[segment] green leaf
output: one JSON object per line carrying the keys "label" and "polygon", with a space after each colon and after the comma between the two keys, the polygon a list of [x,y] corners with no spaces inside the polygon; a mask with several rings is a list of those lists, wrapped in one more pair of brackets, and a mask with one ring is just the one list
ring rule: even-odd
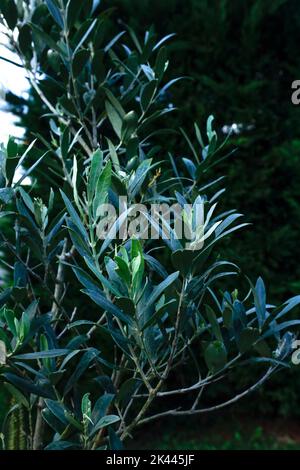
{"label": "green leaf", "polygon": [[141,91],[140,101],[142,110],[145,113],[151,104],[156,92],[157,86],[157,80],[153,80],[144,85],[144,86]]}
{"label": "green leaf", "polygon": [[173,299],[168,302],[164,303],[163,305],[159,306],[159,302],[156,306],[156,310],[154,314],[146,321],[142,327],[142,331],[143,331],[150,326],[158,322],[163,315],[166,311],[167,307],[173,305],[175,302],[176,304],[176,299]]}
{"label": "green leaf", "polygon": [[84,423],[87,419],[90,420],[91,420],[91,402],[89,397],[90,395],[90,393],[86,393],[82,398],[81,405],[81,410]]}
{"label": "green leaf", "polygon": [[93,213],[95,218],[97,218],[101,205],[105,203],[107,199],[108,193],[111,183],[112,166],[109,160],[106,165],[102,171],[99,177],[96,185],[95,196],[93,202]]}
{"label": "green leaf", "polygon": [[219,342],[223,342],[223,338],[222,336],[221,329],[216,316],[214,312],[210,306],[206,305],[205,307],[206,309],[206,314],[207,318],[210,323],[212,331],[214,335]]}
{"label": "green leaf", "polygon": [[223,342],[216,340],[218,341],[211,342],[206,349],[204,355],[207,366],[209,370],[213,373],[214,373],[220,370],[226,365],[227,361],[227,354],[226,349],[223,343]]}
{"label": "green leaf", "polygon": [[104,50],[106,52],[108,52],[119,39],[121,37],[125,34],[125,31],[122,31],[116,35],[105,47]]}
{"label": "green leaf", "polygon": [[65,415],[69,423],[81,432],[83,431],[83,427],[81,423],[74,418],[73,414],[67,411],[65,411]]}
{"label": "green leaf", "polygon": [[106,88],[104,88],[105,93],[108,99],[111,104],[115,109],[119,115],[121,119],[122,121],[125,115],[125,112],[122,106],[118,100],[111,91],[110,89]]}
{"label": "green leaf", "polygon": [[64,28],[64,24],[63,19],[61,13],[59,9],[54,2],[55,1],[50,0],[46,0],[46,3],[49,11],[56,22],[60,27],[62,29]]}
{"label": "green leaf", "polygon": [[63,191],[60,190],[63,199],[70,216],[74,225],[75,225],[82,236],[84,240],[88,242],[88,235],[82,222],[79,216],[70,201]]}
{"label": "green leaf", "polygon": [[122,441],[120,439],[111,426],[109,429],[109,445],[111,450],[123,450],[124,448]]}
{"label": "green leaf", "polygon": [[105,101],[105,106],[108,118],[117,136],[121,139],[122,119],[122,118],[114,106],[108,101]]}
{"label": "green leaf", "polygon": [[154,288],[148,299],[144,308],[146,309],[148,308],[155,303],[155,302],[168,287],[175,282],[179,275],[179,271],[175,272],[170,275],[163,281],[157,286]]}
{"label": "green leaf", "polygon": [[26,178],[31,174],[36,167],[40,164],[43,159],[51,153],[50,151],[46,151],[39,159],[34,162],[32,166],[22,173],[22,175],[18,181],[14,184],[15,187],[20,186],[25,179]]}
{"label": "green leaf", "polygon": [[132,287],[136,295],[138,293],[141,287],[144,271],[144,260],[142,248],[140,241],[132,238],[131,243],[131,255],[132,259],[131,263],[132,271]]}
{"label": "green leaf", "polygon": [[104,288],[106,288],[116,296],[120,296],[121,295],[117,288],[99,271],[92,260],[85,258],[86,263],[89,268],[102,284]]}
{"label": "green leaf", "polygon": [[136,392],[138,388],[142,383],[140,379],[132,378],[130,378],[123,383],[117,395],[116,400],[116,401],[121,409],[125,409],[132,397]]}
{"label": "green leaf", "polygon": [[45,407],[41,412],[43,419],[49,426],[51,428],[59,435],[62,435],[66,429],[66,425],[62,424],[62,422],[56,418],[52,412],[47,408]]}
{"label": "green leaf", "polygon": [[3,375],[8,381],[12,383],[23,391],[29,393],[31,393],[44,398],[53,398],[53,394],[49,390],[45,388],[35,384],[31,381],[26,379],[24,379],[14,374],[10,373],[4,373]]}
{"label": "green leaf", "polygon": [[68,28],[71,28],[74,24],[78,18],[80,13],[83,6],[83,4],[82,0],[69,0],[67,3],[66,13],[67,21]]}
{"label": "green leaf", "polygon": [[57,51],[50,49],[48,49],[47,54],[47,59],[49,64],[54,71],[58,73],[60,70],[62,62],[61,59],[60,55]]}
{"label": "green leaf", "polygon": [[137,49],[140,54],[142,54],[142,50],[141,45],[133,29],[128,25],[126,25],[127,28],[133,42]]}
{"label": "green leaf", "polygon": [[117,153],[115,147],[112,142],[108,139],[107,140],[109,147],[109,149],[111,160],[113,164],[114,168],[117,174],[120,170],[120,165]]}
{"label": "green leaf", "polygon": [[31,30],[28,24],[24,24],[23,26],[19,28],[19,33],[18,40],[21,52],[24,54],[26,58],[30,59],[32,56],[32,50],[31,46],[32,38]]}
{"label": "green leaf", "polygon": [[256,284],[255,288],[253,291],[255,307],[258,320],[258,321],[260,328],[262,327],[265,321],[266,315],[266,292],[264,283],[261,277],[259,277]]}
{"label": "green leaf", "polygon": [[66,56],[56,41],[39,27],[33,23],[29,23],[29,24],[33,31],[34,35],[35,35],[51,49],[55,50],[61,57],[62,57]]}
{"label": "green leaf", "polygon": [[61,228],[64,221],[65,221],[66,216],[65,212],[59,219],[56,223],[51,229],[47,235],[45,239],[47,245],[51,243],[53,239],[58,233]]}
{"label": "green leaf", "polygon": [[10,330],[14,336],[17,336],[17,333],[15,325],[15,314],[12,310],[8,309],[5,308],[4,313],[4,317],[8,326]]}
{"label": "green leaf", "polygon": [[73,118],[77,113],[76,106],[75,108],[74,102],[65,95],[64,95],[57,99],[59,104],[63,109],[66,114]]}
{"label": "green leaf", "polygon": [[18,190],[18,192],[21,196],[28,209],[33,213],[34,213],[34,205],[32,200],[29,194],[21,187],[19,187]]}
{"label": "green leaf", "polygon": [[14,265],[14,287],[26,287],[27,283],[27,270],[23,263],[19,261],[16,261]]}
{"label": "green leaf", "polygon": [[0,191],[0,200],[6,204],[7,204],[11,201],[14,196],[14,189],[9,187],[7,188],[1,188]]}
{"label": "green leaf", "polygon": [[109,300],[107,299],[100,289],[96,290],[97,289],[86,289],[82,291],[87,294],[92,300],[104,310],[106,311],[117,318],[118,318],[127,324],[130,325],[133,323],[131,318],[123,312],[115,305]]}
{"label": "green leaf", "polygon": [[86,351],[81,358],[75,370],[69,379],[66,385],[64,390],[64,394],[67,394],[78,381],[80,377],[84,374],[87,369],[92,361],[96,358],[99,353],[100,352],[93,348],[91,349]]}
{"label": "green leaf", "polygon": [[152,159],[146,159],[142,162],[141,162],[136,171],[136,172],[132,174],[128,187],[129,198],[131,198],[135,197],[138,192],[139,192],[141,187],[151,168],[158,164],[151,165],[152,161]]}
{"label": "green leaf", "polygon": [[164,47],[160,48],[157,55],[154,68],[155,74],[158,79],[161,80],[167,66],[167,53],[165,45]]}
{"label": "green leaf", "polygon": [[13,30],[17,23],[18,19],[18,13],[16,5],[14,0],[2,0],[1,2],[0,9],[10,29]]}
{"label": "green leaf", "polygon": [[117,255],[114,259],[117,265],[116,271],[123,281],[129,286],[131,282],[131,274],[128,266],[124,259],[118,256]]}
{"label": "green leaf", "polygon": [[171,33],[165,36],[156,43],[155,48],[154,46],[153,51],[154,51],[161,47],[160,46],[171,38],[175,36],[177,34],[175,33]]}
{"label": "green leaf", "polygon": [[243,305],[240,301],[236,300],[235,300],[233,304],[233,310],[232,321],[235,338],[238,343],[239,340],[239,336],[240,338],[241,333],[246,326],[247,324],[247,318],[244,306]]}
{"label": "green leaf", "polygon": [[89,243],[83,239],[77,228],[73,223],[71,219],[67,219],[67,225],[72,242],[74,245],[76,249],[82,257],[84,257],[88,258],[91,256],[90,251]]}
{"label": "green leaf", "polygon": [[[105,393],[104,397],[105,396],[108,394],[113,395],[115,395],[116,391],[113,383],[110,377],[106,375],[102,375],[97,377],[94,379],[100,386],[101,388]],[[110,334],[106,333],[108,337],[108,335]],[[96,403],[95,406],[96,408]]]}
{"label": "green leaf", "polygon": [[114,415],[108,415],[100,419],[92,429],[91,434],[90,432],[90,437],[92,437],[95,433],[101,429],[120,421],[120,419],[118,416]]}
{"label": "green leaf", "polygon": [[[277,320],[288,313],[289,311],[298,305],[299,305],[300,301],[300,295],[298,295],[293,297],[288,300],[280,307],[281,309],[276,315],[273,319]],[[272,319],[272,316],[269,316],[270,320]]]}
{"label": "green leaf", "polygon": [[247,352],[259,338],[259,333],[258,329],[250,327],[246,327],[240,334],[238,341],[238,347],[240,352],[243,353]]}
{"label": "green leaf", "polygon": [[259,340],[254,346],[254,348],[263,358],[270,357],[268,358],[272,357],[272,352],[269,346],[266,341],[262,340]]}
{"label": "green leaf", "polygon": [[97,183],[99,179],[103,166],[103,152],[99,149],[97,149],[92,155],[90,171],[89,170],[88,187],[88,195],[90,201],[94,195]]}
{"label": "green leaf", "polygon": [[80,49],[75,55],[72,62],[72,68],[74,76],[77,77],[83,71],[86,64],[87,63],[90,56],[90,51],[86,49]]}
{"label": "green leaf", "polygon": [[94,28],[97,22],[97,18],[96,20],[95,18],[85,33],[81,38],[74,50],[74,51],[73,55],[77,54],[76,53],[82,45],[88,38],[90,34]]}
{"label": "green leaf", "polygon": [[99,421],[102,417],[104,417],[111,403],[114,398],[114,394],[110,393],[106,393],[100,397],[96,402],[92,412],[92,421],[95,423]]}
{"label": "green leaf", "polygon": [[47,399],[46,398],[45,403],[47,407],[54,416],[66,426],[70,423],[69,422],[65,415],[66,409],[63,404],[62,404],[57,401]]}
{"label": "green leaf", "polygon": [[216,130],[215,132],[212,128],[212,123],[214,119],[214,116],[212,115],[210,115],[207,120],[207,135],[209,142],[210,143],[213,139],[217,138],[217,137]]}
{"label": "green leaf", "polygon": [[42,351],[33,353],[29,353],[16,355],[13,357],[17,359],[28,360],[34,360],[46,358],[53,358],[60,357],[66,355],[70,353],[70,349],[50,349],[52,350]]}
{"label": "green leaf", "polygon": [[24,312],[24,316],[26,316],[28,320],[28,322],[31,322],[35,316],[37,309],[38,304],[38,300],[34,300],[27,308]]}
{"label": "green leaf", "polygon": [[132,137],[136,135],[136,133],[138,125],[138,119],[136,114],[135,111],[131,111],[125,115],[121,126],[121,138],[124,143],[125,143]]}

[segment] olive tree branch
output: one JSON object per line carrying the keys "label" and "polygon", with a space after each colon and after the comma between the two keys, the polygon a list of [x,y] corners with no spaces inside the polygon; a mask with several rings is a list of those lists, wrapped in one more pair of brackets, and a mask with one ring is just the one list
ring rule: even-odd
{"label": "olive tree branch", "polygon": [[177,409],[169,410],[150,416],[140,420],[137,424],[139,426],[150,422],[162,417],[171,416],[187,416],[196,415],[218,410],[230,405],[238,401],[254,391],[266,381],[277,368],[278,366],[273,367],[271,366],[263,376],[254,384],[250,387],[244,391],[236,395],[232,398],[226,401],[216,405],[209,407],[198,409],[193,409],[193,407],[188,410],[181,410]]}
{"label": "olive tree branch", "polygon": [[[56,282],[54,292],[54,299],[52,304],[51,313],[53,319],[55,320],[58,314],[60,302],[63,295],[64,289],[63,287],[64,283],[64,274],[65,266],[63,262],[64,261],[67,249],[67,239],[65,239],[63,245],[61,254],[59,257]],[[38,400],[37,409],[37,413],[34,433],[33,440],[33,450],[37,450],[41,448],[43,443],[44,423],[45,425],[42,415],[42,410],[44,406],[44,400],[41,396]]]}

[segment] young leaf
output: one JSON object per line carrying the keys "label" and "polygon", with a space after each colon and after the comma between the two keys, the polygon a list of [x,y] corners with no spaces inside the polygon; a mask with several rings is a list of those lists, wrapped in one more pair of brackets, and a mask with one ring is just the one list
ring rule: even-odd
{"label": "young leaf", "polygon": [[102,171],[98,179],[96,186],[95,194],[93,202],[93,213],[95,218],[97,218],[101,205],[105,203],[107,199],[108,191],[110,187],[111,183],[111,178],[112,168],[111,163],[109,160],[106,165]]}
{"label": "young leaf", "polygon": [[79,231],[85,241],[88,241],[88,235],[82,222],[76,211],[68,198],[63,191],[60,190],[63,199],[72,221]]}
{"label": "young leaf", "polygon": [[90,201],[94,195],[95,189],[96,189],[96,185],[102,170],[103,162],[103,152],[99,149],[97,149],[92,156],[91,165],[89,173],[88,184],[88,196]]}

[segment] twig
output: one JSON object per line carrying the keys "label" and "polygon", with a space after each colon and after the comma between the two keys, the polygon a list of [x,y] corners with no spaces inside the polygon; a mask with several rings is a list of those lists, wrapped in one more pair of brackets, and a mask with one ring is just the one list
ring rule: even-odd
{"label": "twig", "polygon": [[210,407],[199,409],[180,410],[178,409],[168,410],[145,418],[140,420],[137,424],[138,426],[144,424],[148,423],[159,418],[170,416],[187,416],[196,415],[218,410],[230,405],[236,402],[242,398],[246,396],[252,392],[258,387],[264,383],[274,371],[278,367],[276,366],[274,367],[270,367],[267,372],[263,375],[259,381],[243,392],[228,400],[219,404]]}

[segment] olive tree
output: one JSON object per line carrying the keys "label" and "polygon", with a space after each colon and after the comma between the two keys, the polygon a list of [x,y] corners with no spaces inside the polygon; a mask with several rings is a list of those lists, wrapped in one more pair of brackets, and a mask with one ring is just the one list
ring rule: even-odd
{"label": "olive tree", "polygon": [[[247,225],[236,210],[220,210],[223,178],[210,178],[214,165],[228,156],[228,141],[220,142],[209,116],[204,137],[196,123],[192,132],[167,128],[167,114],[176,110],[170,102],[170,89],[181,77],[165,80],[169,63],[166,45],[171,36],[157,38],[152,28],[142,40],[126,25],[113,37],[110,27],[113,10],[103,11],[99,1],[61,0],[2,0],[1,5],[1,24],[10,48],[16,55],[15,66],[25,69],[30,85],[40,100],[48,138],[37,134],[26,144],[11,138],[0,150],[1,256],[3,279],[0,300],[0,384],[12,397],[1,435],[3,448],[48,449],[119,449],[137,427],[166,416],[198,415],[230,405],[261,386],[274,372],[289,366],[295,336],[287,330],[300,320],[283,320],[285,315],[300,302],[300,295],[277,307],[267,303],[265,285],[260,277],[254,285],[231,261],[223,260],[218,249],[222,239]],[[243,390],[217,404],[203,407],[201,398],[204,390],[238,367],[251,363],[257,362],[263,374]],[[185,158],[170,150],[167,137],[174,131],[187,143]],[[187,363],[194,363],[195,376],[187,377],[180,388],[172,378]],[[223,283],[237,275],[247,288],[228,290]],[[176,398],[176,408],[168,406],[168,397]]]}

